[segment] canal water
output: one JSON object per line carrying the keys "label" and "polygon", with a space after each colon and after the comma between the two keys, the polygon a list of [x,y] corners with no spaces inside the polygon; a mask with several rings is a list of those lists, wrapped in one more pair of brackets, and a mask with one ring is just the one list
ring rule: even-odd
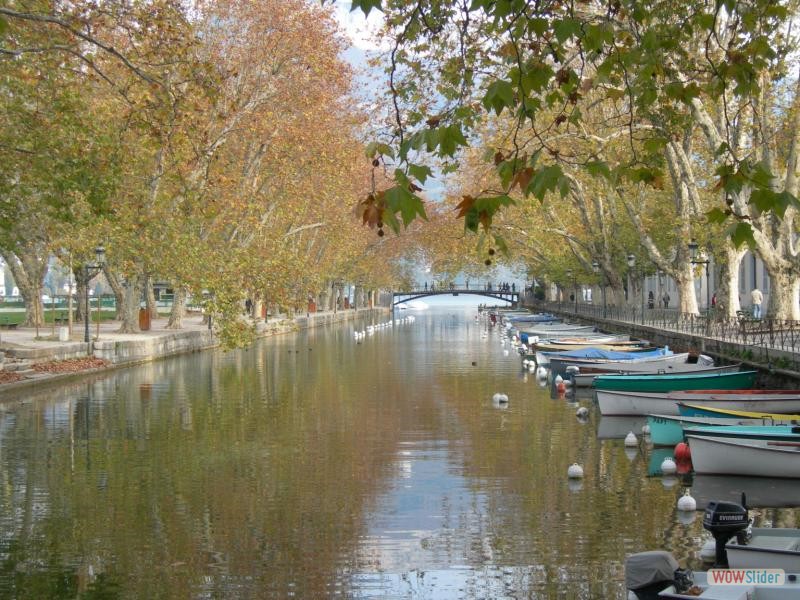
{"label": "canal water", "polygon": [[[674,509],[685,480],[659,477],[660,455],[644,447],[625,450],[621,437],[642,423],[602,420],[589,398],[579,401],[591,411],[587,423],[576,419],[577,402],[552,397],[547,384],[521,368],[520,359],[473,309],[454,308],[414,312],[416,321],[382,328],[358,341],[352,334],[368,325],[361,322],[263,340],[245,351],[198,353],[117,372],[24,397],[0,406],[0,597],[7,598],[570,598],[621,598],[626,554],[649,549],[668,549],[693,567],[705,536],[699,518],[684,524]],[[793,526],[795,511],[765,507],[758,517]],[[712,494],[731,493],[740,486],[706,479]],[[569,482],[566,471],[573,462],[584,466],[585,479]],[[509,396],[508,406],[492,402],[497,391]],[[797,497],[797,488],[790,485],[774,494]]]}

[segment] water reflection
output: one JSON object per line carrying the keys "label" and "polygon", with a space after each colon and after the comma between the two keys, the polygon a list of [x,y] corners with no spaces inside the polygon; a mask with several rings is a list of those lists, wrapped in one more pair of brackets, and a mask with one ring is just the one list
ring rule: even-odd
{"label": "water reflection", "polygon": [[[677,489],[666,489],[658,479],[648,477],[649,460],[630,460],[621,441],[576,421],[576,409],[538,386],[535,377],[519,378],[519,356],[504,354],[497,332],[470,314],[419,315],[416,324],[379,328],[358,343],[352,333],[380,320],[266,340],[243,352],[196,354],[118,372],[2,405],[0,418],[0,598],[74,598],[83,593],[127,597],[292,597],[505,598],[538,597],[613,598],[621,591],[623,558],[631,552],[666,547],[689,561],[702,531],[698,523],[680,525],[675,516]],[[586,474],[581,482],[568,482],[567,467],[578,462]],[[491,401],[498,391],[511,399],[502,409]],[[589,423],[599,419],[592,402],[583,402],[591,410]],[[771,513],[776,523],[788,519]]]}

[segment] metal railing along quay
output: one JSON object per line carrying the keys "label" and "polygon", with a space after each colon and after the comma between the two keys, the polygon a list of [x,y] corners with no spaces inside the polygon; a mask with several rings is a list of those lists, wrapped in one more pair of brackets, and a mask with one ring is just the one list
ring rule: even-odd
{"label": "metal railing along quay", "polygon": [[743,315],[734,319],[715,313],[697,315],[682,313],[674,309],[650,308],[643,310],[639,306],[606,307],[583,303],[534,301],[528,305],[538,311],[551,312],[597,322],[611,328],[615,322],[620,324],[646,327],[685,335],[739,347],[739,351],[728,347],[728,353],[739,353],[731,358],[758,362],[773,368],[800,371],[800,320],[757,319]]}

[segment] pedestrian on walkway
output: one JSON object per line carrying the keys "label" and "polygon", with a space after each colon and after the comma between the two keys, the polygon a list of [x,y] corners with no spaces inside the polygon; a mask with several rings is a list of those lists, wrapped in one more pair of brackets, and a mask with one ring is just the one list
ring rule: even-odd
{"label": "pedestrian on walkway", "polygon": [[665,291],[662,297],[663,305],[664,303],[664,308],[668,308],[671,299],[668,293],[668,292]]}
{"label": "pedestrian on walkway", "polygon": [[751,292],[751,300],[753,312],[753,317],[756,319],[761,319],[762,315],[762,311],[763,295],[761,291],[756,287]]}

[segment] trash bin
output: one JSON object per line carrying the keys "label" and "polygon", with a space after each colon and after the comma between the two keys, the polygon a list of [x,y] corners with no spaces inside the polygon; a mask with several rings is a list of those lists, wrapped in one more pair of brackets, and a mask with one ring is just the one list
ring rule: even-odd
{"label": "trash bin", "polygon": [[145,308],[140,308],[138,322],[139,320],[139,327],[141,331],[149,331],[151,328],[151,322],[150,315],[149,311]]}
{"label": "trash bin", "polygon": [[59,327],[59,341],[64,342],[70,341],[69,328],[67,327],[61,326],[63,327]]}
{"label": "trash bin", "polygon": [[316,303],[312,301],[309,301],[308,304],[308,308],[307,312],[311,313],[315,313],[316,311]]}

